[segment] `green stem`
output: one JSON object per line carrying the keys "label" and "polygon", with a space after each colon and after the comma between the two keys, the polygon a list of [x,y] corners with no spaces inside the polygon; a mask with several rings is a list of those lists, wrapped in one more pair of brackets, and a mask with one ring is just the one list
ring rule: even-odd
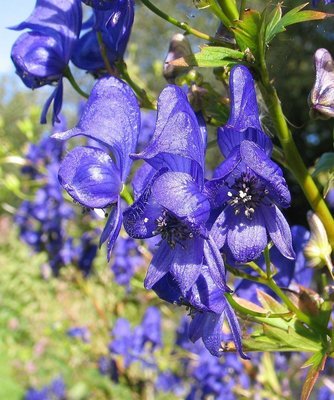
{"label": "green stem", "polygon": [[124,61],[120,60],[116,62],[116,66],[119,72],[122,79],[127,82],[139,98],[142,107],[150,109],[155,109],[157,108],[156,103],[151,96],[148,95],[144,89],[143,89],[133,81],[128,72],[127,67]]}
{"label": "green stem", "polygon": [[217,0],[218,3],[221,9],[228,19],[231,22],[239,19],[239,14],[235,0]]}
{"label": "green stem", "polygon": [[293,312],[299,320],[305,323],[309,326],[311,327],[313,326],[313,322],[311,317],[302,312],[289,298],[281,289],[272,278],[269,278],[266,283],[267,286],[273,290],[273,292],[277,294],[284,303],[285,303],[289,310]]}
{"label": "green stem", "polygon": [[98,44],[99,42],[100,53],[104,62],[107,72],[114,77],[117,73],[111,65],[109,61],[106,48],[104,43],[103,40],[101,32],[98,31],[97,34]]}
{"label": "green stem", "polygon": [[75,79],[69,67],[70,66],[67,66],[64,72],[64,76],[67,78],[71,85],[75,90],[76,92],[87,99],[89,98],[89,95],[82,90],[75,80]]}
{"label": "green stem", "polygon": [[267,279],[267,274],[253,261],[246,264],[249,266],[260,275],[261,278],[265,280]]}
{"label": "green stem", "polygon": [[257,312],[255,311],[242,306],[236,301],[234,299],[230,293],[224,293],[225,296],[230,305],[234,308],[233,309],[243,314],[248,315],[255,317],[266,318],[278,318],[291,317],[291,312],[281,313],[270,313],[272,312],[265,313]]}
{"label": "green stem", "polygon": [[165,13],[155,6],[148,0],[141,0],[144,5],[157,15],[168,22],[187,32],[188,33],[193,35],[201,39],[211,42],[211,44],[222,45],[226,46],[226,43],[224,41],[217,39],[198,30],[191,27],[191,26],[184,22],[179,21]]}
{"label": "green stem", "polygon": [[128,205],[132,205],[134,201],[132,195],[126,185],[123,185],[123,188],[120,194],[123,199],[125,200]]}
{"label": "green stem", "polygon": [[243,19],[246,7],[246,0],[241,0],[240,7],[239,15],[239,19],[241,20]]}
{"label": "green stem", "polygon": [[270,279],[272,275],[271,272],[271,264],[269,250],[268,246],[267,245],[266,248],[264,250],[264,254],[266,269],[267,278]]}
{"label": "green stem", "polygon": [[287,122],[282,109],[280,101],[275,88],[272,84],[270,80],[264,56],[264,49],[260,46],[260,67],[261,79],[260,88],[263,96],[276,129],[285,157],[286,163],[289,169],[294,175],[296,179],[303,191],[311,207],[321,220],[327,232],[330,244],[334,247],[334,220],[313,179],[306,167],[297,148],[291,133],[288,127]]}

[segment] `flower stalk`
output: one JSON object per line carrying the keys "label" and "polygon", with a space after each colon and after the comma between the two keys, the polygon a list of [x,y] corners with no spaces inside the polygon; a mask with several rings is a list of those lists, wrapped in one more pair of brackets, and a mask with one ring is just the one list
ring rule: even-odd
{"label": "flower stalk", "polygon": [[65,70],[64,75],[68,80],[75,91],[82,96],[87,99],[89,98],[89,95],[82,90],[76,81],[69,67],[67,66]]}
{"label": "flower stalk", "polygon": [[[200,31],[196,29],[191,27],[191,26],[184,22],[179,21],[173,17],[170,16],[162,11],[154,5],[148,0],[140,0],[144,5],[154,13],[166,21],[190,34],[191,34],[199,38],[207,41],[215,45],[224,45],[226,48],[227,44],[225,42],[215,38]],[[222,14],[221,9],[220,12]]]}
{"label": "flower stalk", "polygon": [[285,157],[286,164],[289,169],[294,175],[296,179],[303,191],[311,207],[321,220],[327,232],[331,246],[334,247],[334,220],[313,179],[306,167],[297,148],[283,112],[280,101],[275,88],[272,84],[270,80],[263,52],[262,53],[260,63],[260,72],[261,76],[260,89],[266,103],[277,132]]}

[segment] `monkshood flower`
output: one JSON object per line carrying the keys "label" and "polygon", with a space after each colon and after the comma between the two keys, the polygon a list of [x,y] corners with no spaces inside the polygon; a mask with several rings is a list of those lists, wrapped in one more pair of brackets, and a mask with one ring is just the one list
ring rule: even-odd
{"label": "monkshood flower", "polygon": [[116,60],[121,60],[123,58],[130,35],[134,19],[134,0],[114,0],[106,11],[94,10],[94,17],[89,22],[89,31],[84,34],[76,43],[71,60],[77,67],[93,73],[106,69],[104,61],[101,54],[100,46],[98,42],[97,34],[100,33],[103,41],[108,59],[110,64],[114,64]]}
{"label": "monkshood flower", "polygon": [[247,262],[258,258],[268,243],[268,235],[282,254],[289,259],[294,257],[290,228],[282,213],[277,206],[288,207],[291,199],[282,171],[270,158],[272,150],[272,144],[269,138],[262,132],[260,123],[253,78],[247,68],[243,66],[237,66],[232,69],[230,77],[231,105],[230,117],[226,125],[218,129],[218,142],[225,159],[215,172],[215,179],[206,183],[206,189],[211,199],[211,206],[222,211],[214,223],[211,233],[220,248],[224,249],[228,257],[237,262]]}
{"label": "monkshood flower", "polygon": [[113,246],[118,235],[122,224],[122,218],[120,194],[123,189],[123,185],[129,173],[132,162],[129,156],[136,148],[140,124],[140,116],[138,102],[133,92],[125,83],[114,77],[107,77],[99,80],[95,85],[86,104],[82,115],[78,123],[74,128],[62,133],[55,134],[54,137],[61,140],[66,140],[75,136],[81,135],[94,140],[111,152],[113,159],[102,149],[90,146],[77,147],[70,151],[64,159],[59,170],[59,182],[74,200],[84,207],[90,209],[100,209],[111,208],[108,220],[100,238],[100,245],[107,241],[108,261]]}
{"label": "monkshood flower", "polygon": [[55,89],[45,104],[41,116],[41,123],[46,123],[46,119],[47,111],[53,101],[53,114],[52,119],[53,125],[58,119],[58,115],[61,109],[63,94],[63,83],[62,78],[66,73],[74,44],[78,37],[81,27],[82,13],[80,0],[65,0],[61,1],[49,0],[37,0],[35,9],[27,20],[12,28],[16,30],[30,29],[31,31],[22,34],[13,45],[11,53],[11,57],[16,68],[17,73],[28,88],[34,89],[49,84],[56,85]]}
{"label": "monkshood flower", "polygon": [[[304,252],[305,247],[309,240],[310,236],[310,232],[302,226],[296,225],[291,227],[292,239],[293,246],[296,255],[294,260],[288,259],[282,255],[276,247],[272,247],[270,250],[270,259],[277,271],[277,273],[274,277],[276,283],[281,287],[288,288],[288,287],[292,288],[296,285],[301,285],[307,288],[309,288],[311,284],[313,275],[313,270],[307,264]],[[241,297],[256,303],[256,288],[259,288],[263,291],[270,293],[270,295],[275,297],[275,295],[267,286],[256,283],[249,280],[244,279],[239,283],[236,282],[235,289],[236,294]],[[257,262],[260,267],[265,271],[265,261],[263,255]],[[247,273],[253,273],[250,269]]]}
{"label": "monkshood flower", "polygon": [[124,364],[126,368],[136,361],[141,361],[146,367],[155,367],[155,362],[153,358],[153,352],[162,345],[161,330],[161,316],[159,310],[154,307],[149,307],[145,313],[141,324],[136,327],[132,330],[128,319],[120,318],[117,320],[112,332],[114,338],[109,347],[111,355],[119,355],[123,356]]}
{"label": "monkshood flower", "polygon": [[145,160],[152,168],[145,166],[140,171],[145,173],[137,181],[135,192],[140,195],[133,204],[124,213],[124,226],[130,237],[144,239],[159,235],[161,240],[157,250],[154,255],[145,278],[145,287],[149,289],[170,270],[184,293],[194,284],[201,272],[204,256],[209,266],[211,273],[219,286],[226,290],[224,265],[214,241],[210,240],[206,227],[207,222],[210,215],[210,203],[204,192],[204,162],[206,138],[206,131],[205,126],[199,123],[183,91],[176,86],[170,85],[161,92],[158,101],[158,111],[156,128],[151,141],[142,152],[131,157]]}
{"label": "monkshood flower", "polygon": [[[211,276],[208,267],[202,266],[202,272],[196,282],[186,294],[183,294],[171,273],[165,275],[152,287],[160,298],[173,304],[186,306],[192,319],[189,327],[188,336],[191,341],[194,342],[201,338],[205,346],[213,356],[219,357],[223,354],[225,344],[232,339],[241,357],[247,359],[248,357],[242,352],[241,333],[238,321],[234,312],[224,296],[225,290],[220,289],[215,283]],[[232,334],[228,334],[223,331],[224,320],[228,322]]]}
{"label": "monkshood flower", "polygon": [[316,51],[314,58],[316,74],[316,79],[313,87],[310,93],[308,100],[310,107],[310,117],[326,119],[334,117],[334,62],[330,53],[325,49],[321,48]]}

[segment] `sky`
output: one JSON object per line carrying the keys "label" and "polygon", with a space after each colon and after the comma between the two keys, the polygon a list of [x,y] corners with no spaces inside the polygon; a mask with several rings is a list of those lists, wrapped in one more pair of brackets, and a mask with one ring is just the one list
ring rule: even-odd
{"label": "sky", "polygon": [[35,4],[35,0],[11,0],[6,2],[6,6],[2,8],[0,15],[0,49],[1,53],[0,62],[0,73],[9,73],[15,75],[14,67],[12,63],[10,58],[10,54],[11,48],[16,39],[20,34],[20,32],[10,30],[5,28],[18,24],[27,18],[30,14],[34,8]]}

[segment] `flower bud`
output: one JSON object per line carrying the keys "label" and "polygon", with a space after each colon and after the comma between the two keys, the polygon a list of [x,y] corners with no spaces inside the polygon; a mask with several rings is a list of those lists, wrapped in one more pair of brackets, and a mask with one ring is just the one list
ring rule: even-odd
{"label": "flower bud", "polygon": [[165,60],[163,70],[163,74],[166,80],[170,83],[175,83],[175,79],[181,74],[188,72],[190,69],[190,67],[183,67],[169,64],[170,62],[180,58],[192,55],[192,50],[189,42],[186,36],[182,34],[178,33],[173,36],[169,46],[168,54]]}
{"label": "flower bud", "polygon": [[327,234],[323,225],[321,221],[317,215],[310,211],[307,214],[307,218],[310,228],[311,233],[310,238],[305,247],[304,251],[307,261],[308,266],[313,267],[323,267],[325,264],[328,268],[330,273],[333,278],[333,265],[330,257],[332,249],[328,241]]}
{"label": "flower bud", "polygon": [[314,56],[316,75],[316,80],[309,96],[308,101],[310,108],[310,114],[311,118],[315,118],[328,119],[334,116],[334,62],[329,52],[325,49],[322,48],[317,50]]}

